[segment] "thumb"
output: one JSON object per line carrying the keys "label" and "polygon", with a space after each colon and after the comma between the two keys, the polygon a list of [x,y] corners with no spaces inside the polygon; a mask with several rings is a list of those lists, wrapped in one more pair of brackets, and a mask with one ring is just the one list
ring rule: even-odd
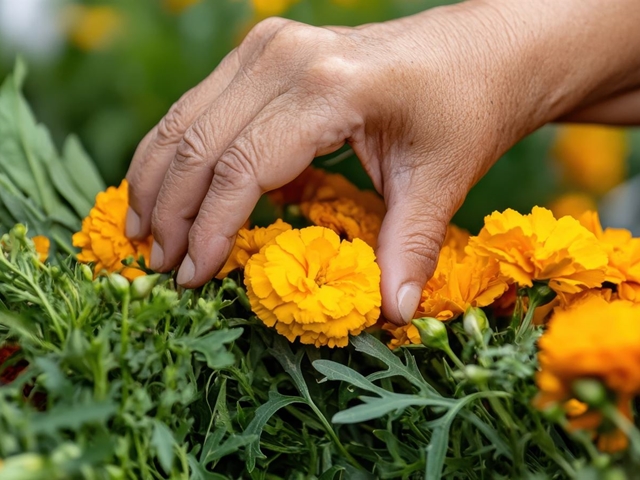
{"label": "thumb", "polygon": [[432,275],[436,267],[441,245],[445,238],[447,226],[459,203],[456,197],[448,194],[443,194],[442,184],[429,167],[417,167],[413,169],[405,169],[387,176],[384,189],[387,211],[379,234],[377,255],[382,274],[381,286],[382,298],[382,313],[387,320],[399,325],[407,324],[411,321],[419,305],[423,288],[427,281]]}

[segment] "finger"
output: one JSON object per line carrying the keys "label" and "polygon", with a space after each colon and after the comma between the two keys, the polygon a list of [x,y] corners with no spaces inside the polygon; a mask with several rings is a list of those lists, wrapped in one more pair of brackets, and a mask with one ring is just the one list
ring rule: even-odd
{"label": "finger", "polygon": [[640,88],[608,99],[598,103],[581,109],[571,113],[560,119],[560,121],[591,123],[595,123],[626,126],[631,125],[638,125],[640,122]]}
{"label": "finger", "polygon": [[147,135],[136,151],[126,177],[129,183],[129,201],[130,207],[127,214],[126,235],[131,238],[143,238],[149,235],[151,213],[168,167],[175,155],[176,149],[185,132],[191,125],[206,109],[209,105],[227,86],[239,67],[237,53],[234,49],[205,80],[182,96],[156,126]]}
{"label": "finger", "polygon": [[215,275],[229,254],[235,234],[249,216],[262,193],[280,187],[296,178],[311,162],[315,156],[330,153],[341,147],[359,119],[339,116],[334,108],[318,107],[320,103],[306,97],[300,103],[287,94],[279,97],[261,111],[251,124],[247,126],[222,155],[215,166],[212,182],[195,221],[189,233],[189,248],[178,274],[178,284],[189,287],[195,287],[203,284]]}
{"label": "finger", "polygon": [[159,271],[170,270],[180,262],[187,250],[189,231],[211,184],[217,161],[233,141],[264,107],[277,97],[283,84],[241,70],[227,88],[212,104],[206,113],[198,118],[183,136],[167,172],[160,190],[152,217],[152,228],[154,239],[150,265],[152,269]]}
{"label": "finger", "polygon": [[459,206],[466,191],[464,186],[456,188],[457,180],[450,172],[438,174],[437,168],[438,162],[428,166],[397,168],[386,177],[384,187],[387,210],[378,239],[377,255],[382,274],[381,284],[383,316],[391,322],[401,325],[409,323],[417,310],[424,286],[435,270],[441,246],[445,236],[448,223]]}

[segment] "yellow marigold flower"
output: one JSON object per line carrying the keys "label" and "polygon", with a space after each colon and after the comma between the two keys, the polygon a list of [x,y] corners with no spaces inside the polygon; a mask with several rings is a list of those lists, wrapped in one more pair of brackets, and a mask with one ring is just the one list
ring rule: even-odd
{"label": "yellow marigold flower", "polygon": [[38,253],[40,262],[45,262],[48,258],[50,247],[50,241],[48,237],[40,235],[38,235],[31,238],[34,244],[36,252]]}
{"label": "yellow marigold flower", "polygon": [[597,211],[591,211],[583,214],[579,219],[582,225],[593,233],[607,251],[608,259],[608,265],[606,273],[606,281],[619,285],[618,292],[623,291],[632,296],[634,291],[640,287],[640,238],[633,238],[631,232],[625,229],[608,228],[603,230]]}
{"label": "yellow marigold flower", "polygon": [[108,47],[115,38],[122,24],[123,19],[121,13],[112,6],[104,5],[89,6],[81,5],[73,5],[68,9],[67,16],[70,24],[69,31],[69,36],[72,43],[81,50],[88,51],[99,50]]}
{"label": "yellow marigold flower", "polygon": [[469,232],[452,224],[449,224],[447,229],[445,238],[443,243],[443,247],[449,247],[455,252],[458,259],[460,260],[466,256],[465,249],[468,244],[470,236]]}
{"label": "yellow marigold flower", "polygon": [[[600,294],[585,294],[565,308],[556,309],[539,344],[540,351],[538,356],[541,369],[536,378],[540,392],[535,402],[537,406],[542,408],[550,404],[565,402],[573,398],[572,385],[577,379],[592,378],[600,380],[610,391],[615,392],[620,411],[630,418],[628,407],[629,400],[640,391],[640,305],[621,300],[608,301]],[[589,417],[576,419],[571,428],[595,429],[599,423],[593,412],[588,412]],[[599,437],[599,446],[605,449],[618,448],[622,445],[619,435]]]}
{"label": "yellow marigold flower", "polygon": [[587,211],[592,211],[598,209],[594,199],[590,194],[576,192],[565,194],[557,198],[549,204],[549,208],[552,212],[555,218],[560,218],[568,215],[573,217],[578,218]]}
{"label": "yellow marigold flower", "polygon": [[626,161],[629,150],[629,141],[626,132],[622,129],[590,125],[567,125],[559,129],[555,145],[553,150],[564,171],[565,178],[573,184],[597,195],[602,195],[621,182],[625,178],[627,168]]}
{"label": "yellow marigold flower", "polygon": [[293,4],[297,3],[298,0],[251,0],[254,11],[257,17],[263,18],[280,15],[287,11]]}
{"label": "yellow marigold flower", "polygon": [[110,187],[104,192],[99,193],[96,198],[96,204],[91,210],[88,217],[83,220],[81,231],[72,236],[73,245],[82,249],[77,258],[79,262],[94,263],[94,271],[97,275],[100,271],[118,272],[130,280],[145,274],[140,269],[129,267],[124,267],[121,262],[132,255],[136,260],[142,255],[148,265],[152,240],[151,236],[143,241],[137,241],[129,240],[125,235],[126,214],[128,207],[128,186],[127,181],[123,180],[119,187]]}
{"label": "yellow marigold flower", "polygon": [[225,278],[231,271],[238,269],[243,269],[251,256],[259,252],[261,248],[274,240],[277,236],[283,232],[291,229],[290,225],[278,218],[275,223],[267,227],[255,227],[252,229],[243,228],[238,232],[233,249],[226,263],[215,278],[221,279]]}
{"label": "yellow marigold flower", "polygon": [[[423,290],[421,302],[416,313],[416,318],[423,317],[432,317],[444,321],[452,319],[464,313],[470,306],[477,307],[483,307],[491,304],[507,290],[509,286],[507,282],[500,272],[499,264],[495,259],[477,256],[471,253],[459,259],[457,250],[445,245],[441,251],[436,270],[432,278],[428,281]],[[394,348],[409,342],[414,343],[420,343],[420,338],[416,327],[411,324],[404,326],[398,326],[391,324],[387,324],[382,327],[395,337],[390,343],[390,347]]]}
{"label": "yellow marigold flower", "polygon": [[380,312],[381,297],[380,290],[380,269],[376,263],[373,249],[357,238],[352,242],[341,240],[336,233],[327,228],[312,226],[300,230],[296,229],[283,232],[248,260],[245,269],[245,284],[253,312],[268,326],[273,327],[292,342],[299,337],[301,342],[307,344],[335,346],[341,347],[347,345],[349,335],[356,335],[366,328],[375,324]]}
{"label": "yellow marigold flower", "polygon": [[358,238],[364,241],[374,249],[377,245],[377,239],[382,222],[382,217],[369,211],[363,206],[350,199],[343,198],[338,200],[304,202],[300,206],[302,212],[309,221],[316,225],[329,228],[347,240]]}
{"label": "yellow marigold flower", "polygon": [[524,215],[509,209],[502,213],[496,212],[485,218],[485,225],[478,235],[469,240],[469,248],[481,256],[493,257],[498,260],[502,274],[514,282],[522,286],[531,286],[534,280],[540,281],[549,280],[549,286],[559,293],[576,293],[582,290],[600,286],[604,280],[608,261],[606,251],[596,237],[575,219],[567,216],[557,220],[549,210],[535,206],[530,214]]}

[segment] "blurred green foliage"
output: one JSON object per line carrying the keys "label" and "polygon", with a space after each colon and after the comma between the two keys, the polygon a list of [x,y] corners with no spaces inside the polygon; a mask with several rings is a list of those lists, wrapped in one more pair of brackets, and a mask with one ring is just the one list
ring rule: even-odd
{"label": "blurred green foliage", "polygon": [[[91,49],[82,48],[67,27],[60,27],[61,47],[44,57],[23,51],[31,70],[26,87],[26,94],[38,118],[50,128],[57,146],[71,132],[77,133],[108,184],[118,183],[123,176],[137,144],[178,98],[210,73],[224,56],[262,16],[256,8],[257,0],[65,0],[51,0],[56,10],[53,22],[60,26],[69,16],[69,10],[78,5],[112,7],[121,18],[117,37],[103,48]],[[559,191],[557,172],[549,165],[548,152],[553,136],[553,128],[548,128],[527,138],[508,153],[472,191],[454,220],[460,225],[475,230],[481,225],[483,216],[494,210],[510,207],[526,212],[535,204],[545,205]],[[354,25],[386,20],[415,13],[438,4],[449,3],[442,0],[299,0],[295,2],[277,1],[273,3],[293,3],[280,14],[299,21],[317,25],[328,24]],[[0,79],[10,71],[19,48],[0,44]],[[335,169],[345,172],[360,185],[368,184],[366,177],[355,160],[339,164]],[[635,148],[631,169],[632,173],[640,170],[640,157]],[[176,7],[192,3],[182,9]]]}

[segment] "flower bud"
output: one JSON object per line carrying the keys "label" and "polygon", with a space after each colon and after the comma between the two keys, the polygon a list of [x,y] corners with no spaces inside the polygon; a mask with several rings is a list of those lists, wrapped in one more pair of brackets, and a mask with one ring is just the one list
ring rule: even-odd
{"label": "flower bud", "polygon": [[491,371],[476,365],[467,365],[464,370],[465,377],[471,381],[476,384],[484,384],[490,379],[491,375]]}
{"label": "flower bud", "polygon": [[599,408],[605,405],[608,401],[607,392],[605,388],[599,380],[585,378],[573,382],[572,389],[577,398],[590,406]]}
{"label": "flower bud", "polygon": [[129,282],[126,278],[121,275],[117,273],[113,273],[108,276],[110,286],[118,298],[122,298],[124,296],[129,294],[129,289],[130,287]]}
{"label": "flower bud", "polygon": [[469,307],[463,317],[463,326],[465,331],[468,335],[479,343],[483,343],[483,333],[489,329],[489,323],[486,315],[484,311],[477,307]]}
{"label": "flower bud", "polygon": [[21,240],[26,238],[27,229],[25,225],[21,224],[16,224],[12,229],[11,231],[14,237]]}
{"label": "flower bud", "polygon": [[91,282],[93,281],[94,277],[92,269],[87,265],[82,263],[79,267],[82,276],[86,281]]}
{"label": "flower bud", "polygon": [[160,274],[153,274],[151,275],[145,275],[135,278],[131,284],[131,298],[134,300],[140,300],[146,298],[150,294],[152,290],[156,285],[159,279]]}
{"label": "flower bud", "polygon": [[418,329],[422,343],[427,347],[445,350],[449,348],[447,332],[446,328],[442,321],[436,319],[431,317],[423,317],[412,321],[413,325]]}
{"label": "flower bud", "polygon": [[536,306],[541,306],[546,304],[552,301],[556,296],[556,292],[551,289],[546,283],[542,283],[534,282],[533,286],[526,289],[529,299],[531,303],[535,303]]}

